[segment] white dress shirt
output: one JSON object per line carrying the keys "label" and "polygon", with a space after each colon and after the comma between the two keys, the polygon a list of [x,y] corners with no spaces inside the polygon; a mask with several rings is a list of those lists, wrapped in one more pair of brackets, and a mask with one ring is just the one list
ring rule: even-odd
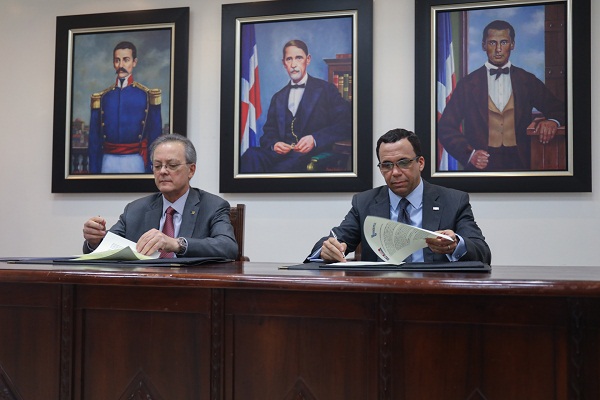
{"label": "white dress shirt", "polygon": [[[290,92],[288,100],[288,108],[291,112],[293,116],[295,116],[299,105],[302,99],[305,89],[304,87],[300,88],[290,89]],[[297,84],[290,80],[290,84],[293,86],[299,84],[306,84],[308,78],[308,74],[305,75]]]}
{"label": "white dress shirt", "polygon": [[[503,111],[507,104],[512,94],[512,87],[510,73],[506,74],[501,74],[497,79],[496,75],[490,75],[490,69],[497,69],[497,67],[486,61],[485,65],[488,72],[487,74],[488,84],[488,93],[491,99],[498,109],[498,110]],[[500,68],[511,68],[511,62],[509,61]]]}

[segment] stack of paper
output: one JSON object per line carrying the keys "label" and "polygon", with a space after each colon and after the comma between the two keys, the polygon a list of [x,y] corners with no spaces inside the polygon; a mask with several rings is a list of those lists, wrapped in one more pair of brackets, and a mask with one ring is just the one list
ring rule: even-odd
{"label": "stack of paper", "polygon": [[98,247],[91,253],[79,256],[74,260],[140,260],[157,259],[160,253],[158,251],[149,256],[144,255],[136,251],[136,243],[115,234],[109,231]]}

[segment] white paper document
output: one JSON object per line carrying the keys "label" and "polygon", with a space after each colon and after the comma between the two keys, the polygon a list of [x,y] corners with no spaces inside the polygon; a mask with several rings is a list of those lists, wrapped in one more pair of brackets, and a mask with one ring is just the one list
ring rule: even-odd
{"label": "white paper document", "polygon": [[154,259],[158,258],[160,254],[158,251],[149,256],[143,255],[136,251],[136,243],[108,231],[105,237],[97,248],[91,253],[83,255],[77,257],[76,260],[141,260]]}
{"label": "white paper document", "polygon": [[393,264],[402,264],[404,259],[419,249],[427,247],[426,238],[432,238],[441,237],[452,240],[449,236],[419,228],[388,219],[374,216],[366,216],[363,228],[367,242],[374,252],[385,262]]}

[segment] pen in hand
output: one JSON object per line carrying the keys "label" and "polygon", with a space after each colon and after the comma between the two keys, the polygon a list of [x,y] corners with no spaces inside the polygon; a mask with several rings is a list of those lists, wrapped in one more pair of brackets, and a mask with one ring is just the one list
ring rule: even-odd
{"label": "pen in hand", "polygon": [[[330,232],[333,238],[337,240],[338,240],[338,238],[334,231],[332,230],[330,230]],[[342,255],[343,259],[345,259],[345,255],[341,250],[340,252]]]}
{"label": "pen in hand", "polygon": [[106,220],[104,219],[99,215],[98,214],[98,218],[100,218],[100,219],[99,223],[101,224],[104,231],[106,231]]}

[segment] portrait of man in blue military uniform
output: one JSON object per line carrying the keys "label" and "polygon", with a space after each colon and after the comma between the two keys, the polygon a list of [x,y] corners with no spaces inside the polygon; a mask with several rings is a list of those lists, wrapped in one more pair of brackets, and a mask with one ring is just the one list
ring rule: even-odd
{"label": "portrait of man in blue military uniform", "polygon": [[136,46],[130,42],[124,41],[117,44],[113,51],[113,65],[117,76],[114,84],[100,92],[92,94],[88,152],[90,173],[94,174],[105,173],[151,173],[151,166],[148,154],[149,145],[162,133],[161,102],[161,89],[151,89],[134,80],[133,71],[138,62]]}

